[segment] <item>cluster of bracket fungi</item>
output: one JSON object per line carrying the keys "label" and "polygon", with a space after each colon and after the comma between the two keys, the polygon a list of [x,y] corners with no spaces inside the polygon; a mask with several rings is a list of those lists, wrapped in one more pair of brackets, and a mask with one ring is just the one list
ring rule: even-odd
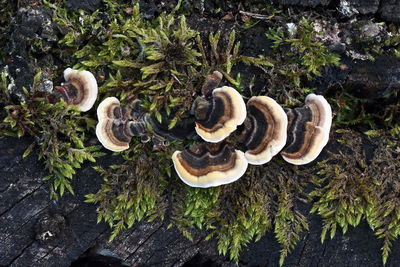
{"label": "cluster of bracket fungi", "polygon": [[[127,99],[128,104],[122,106],[116,97],[108,97],[101,102],[97,109],[98,123],[96,127],[96,135],[103,146],[112,151],[118,152],[128,149],[132,137],[138,137],[143,142],[153,141],[155,147],[164,145],[171,140],[198,139],[197,135],[207,142],[200,142],[183,151],[175,151],[171,157],[176,171],[183,182],[190,186],[206,188],[231,183],[243,176],[249,164],[260,165],[268,163],[279,151],[284,160],[292,164],[299,165],[307,164],[316,159],[328,141],[332,119],[331,107],[324,97],[320,95],[310,94],[306,97],[304,107],[292,109],[284,109],[272,98],[265,96],[253,96],[245,103],[243,98],[238,91],[231,87],[225,86],[217,88],[223,77],[220,72],[215,71],[207,77],[202,89],[202,96],[197,97],[194,102],[189,116],[183,119],[172,129],[168,130],[167,124],[159,122],[143,108],[140,100],[132,98]],[[87,71],[78,71],[68,68],[64,73],[67,83],[54,88],[67,102],[77,106],[83,111],[89,110],[93,105],[97,97],[97,84],[93,75]],[[235,144],[226,141],[227,137],[237,131]],[[235,149],[237,145],[246,152]]]}
{"label": "cluster of bracket fungi", "polygon": [[[181,179],[187,184],[194,187],[211,187],[233,182],[243,176],[249,164],[256,165],[261,165],[270,161],[274,156],[280,152],[284,160],[292,164],[299,165],[307,164],[316,159],[328,141],[332,118],[332,113],[330,105],[322,95],[309,94],[306,98],[304,107],[284,110],[275,100],[266,96],[253,96],[245,103],[242,96],[234,88],[225,86],[217,88],[223,76],[218,72],[214,72],[207,80],[202,89],[203,96],[197,98],[193,105],[193,109],[196,121],[195,131],[202,139],[208,142],[195,145],[184,151],[176,151],[172,157],[176,171]],[[237,129],[242,124],[237,140],[244,146],[245,152],[236,149],[224,140]]]}

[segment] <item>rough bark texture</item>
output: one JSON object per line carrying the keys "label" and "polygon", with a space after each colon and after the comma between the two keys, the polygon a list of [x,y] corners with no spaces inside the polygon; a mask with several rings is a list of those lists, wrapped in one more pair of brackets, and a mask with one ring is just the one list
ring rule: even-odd
{"label": "rough bark texture", "polygon": [[381,98],[395,91],[400,91],[400,61],[398,58],[383,56],[378,58],[372,65],[370,61],[358,61],[354,62],[346,81],[343,86],[345,88],[357,96],[372,99],[376,99]]}
{"label": "rough bark texture", "polygon": [[400,0],[383,0],[381,6],[379,13],[382,17],[384,20],[396,22],[400,22]]}
{"label": "rough bark texture", "polygon": [[396,22],[400,22],[400,0],[343,0],[339,1],[327,0],[278,0],[279,3],[286,6],[318,7],[320,6],[324,7],[329,6],[335,9],[345,5],[355,9],[362,15],[369,15],[378,14],[386,21]]}
{"label": "rough bark texture", "polygon": [[377,12],[379,7],[380,1],[381,0],[348,0],[347,2],[352,6],[357,9],[359,13],[364,14],[373,14]]}
{"label": "rough bark texture", "polygon": [[[34,153],[26,158],[20,158],[23,152],[32,140],[26,139],[0,138],[0,146],[3,152],[0,157],[0,266],[68,266],[91,248],[89,254],[97,253],[116,256],[129,266],[151,265],[156,266],[222,266],[235,266],[228,259],[216,254],[215,241],[203,241],[204,234],[200,233],[195,234],[193,242],[188,241],[174,228],[167,230],[167,223],[158,221],[151,223],[143,222],[124,232],[112,243],[108,243],[109,229],[104,223],[96,224],[96,206],[83,203],[85,194],[97,191],[102,180],[89,165],[85,165],[74,178],[75,196],[68,195],[57,201],[49,200],[47,186],[40,178],[45,175],[42,164],[38,162]],[[285,266],[382,266],[379,250],[380,243],[365,223],[343,235],[339,234],[332,240],[327,240],[324,244],[320,244],[321,220],[316,216],[310,216],[310,230],[304,233],[297,247],[287,258]],[[279,247],[271,232],[258,241],[245,248],[240,259],[240,265],[251,266],[276,266],[279,258]],[[396,266],[400,259],[400,242],[395,242],[387,266]],[[108,157],[102,157],[97,164],[106,164]]]}
{"label": "rough bark texture", "polygon": [[284,5],[296,5],[308,7],[325,6],[330,5],[328,4],[332,1],[330,0],[280,0],[280,3]]}

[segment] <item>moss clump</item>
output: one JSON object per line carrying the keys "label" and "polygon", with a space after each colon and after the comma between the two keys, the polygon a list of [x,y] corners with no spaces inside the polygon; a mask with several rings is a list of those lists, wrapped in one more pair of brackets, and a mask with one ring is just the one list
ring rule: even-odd
{"label": "moss clump", "polygon": [[158,217],[164,219],[165,201],[163,193],[166,186],[166,179],[171,172],[168,161],[159,160],[168,158],[169,152],[153,152],[148,144],[136,144],[123,154],[124,163],[110,166],[107,170],[100,167],[94,167],[103,177],[104,183],[99,191],[95,194],[90,194],[86,195],[86,202],[99,204],[97,209],[98,215],[98,222],[103,221],[107,223],[113,230],[109,240],[112,241],[123,229],[132,227],[134,223],[140,221],[145,218],[149,221],[153,220]]}
{"label": "moss clump", "polygon": [[[60,25],[71,29],[67,35],[60,41],[60,46],[64,52],[74,49],[73,56],[80,61],[74,68],[89,68],[92,72],[107,73],[104,84],[100,88],[100,94],[107,96],[117,96],[122,100],[131,95],[141,98],[144,102],[144,107],[153,114],[161,122],[163,117],[161,114],[164,110],[168,116],[173,113],[169,128],[173,127],[185,111],[189,110],[201,83],[206,75],[214,70],[220,70],[231,84],[240,87],[240,80],[234,79],[229,75],[234,64],[241,62],[258,66],[273,66],[266,58],[247,57],[238,55],[240,43],[235,41],[235,34],[233,30],[226,45],[220,43],[220,33],[210,34],[207,42],[203,42],[199,32],[191,29],[187,26],[185,16],[176,15],[179,5],[169,14],[163,13],[156,19],[152,21],[144,20],[138,4],[134,5],[128,15],[124,10],[127,6],[123,5],[117,6],[110,1],[106,1],[108,5],[107,19],[100,21],[101,11],[97,11],[90,15],[81,16],[53,6],[55,10],[55,19]],[[206,52],[207,48],[211,50],[210,54]]]}
{"label": "moss clump", "polygon": [[281,247],[280,266],[299,240],[301,232],[308,229],[306,217],[299,211],[299,204],[298,200],[302,195],[301,191],[307,182],[308,177],[305,171],[294,167],[289,169],[280,162],[272,161],[268,167],[254,166],[250,167],[246,175],[234,183],[214,188],[202,189],[185,187],[175,194],[184,196],[176,199],[176,204],[178,208],[174,210],[172,219],[174,223],[187,238],[192,239],[191,231],[195,228],[209,230],[208,238],[214,237],[217,241],[217,246],[219,253],[224,255],[228,254],[231,260],[238,262],[242,248],[253,240],[257,241],[268,231],[273,230]]}
{"label": "moss clump", "polygon": [[[107,222],[113,229],[111,240],[123,229],[131,227],[133,223],[142,219],[164,218],[164,211],[169,202],[171,210],[171,226],[175,226],[189,239],[193,239],[192,232],[197,228],[209,231],[208,238],[215,237],[220,254],[229,254],[230,258],[237,262],[242,248],[254,239],[259,240],[268,230],[273,230],[282,248],[280,265],[299,240],[301,232],[308,228],[306,218],[299,210],[298,199],[308,179],[305,170],[295,167],[281,166],[281,162],[272,161],[267,167],[251,167],[247,174],[236,183],[216,188],[205,189],[191,188],[182,184],[172,172],[170,158],[172,152],[181,148],[182,144],[173,143],[157,152],[152,150],[149,144],[145,145],[134,139],[128,152],[123,153],[124,162],[106,169],[97,168],[104,179],[104,184],[98,192],[87,195],[87,202],[98,204],[98,220]],[[80,62],[74,67],[87,68],[95,72],[105,74],[101,94],[107,96],[116,95],[123,99],[131,95],[144,100],[144,106],[161,122],[164,111],[168,116],[173,113],[174,118],[169,126],[173,127],[180,116],[189,109],[194,97],[200,93],[201,85],[206,75],[212,70],[220,70],[229,83],[241,90],[242,86],[239,73],[234,79],[231,72],[234,65],[240,62],[257,66],[273,67],[272,60],[264,57],[254,57],[239,55],[240,43],[236,41],[236,32],[232,31],[223,43],[220,32],[203,35],[187,27],[185,16],[178,17],[176,8],[171,14],[162,13],[155,21],[144,20],[137,4],[128,15],[124,10],[125,6],[116,6],[108,2],[109,7],[107,20],[100,20],[102,10],[84,17],[82,24],[76,23],[81,16],[63,11],[55,11],[55,19],[72,29],[59,44],[64,51],[74,51],[73,55]],[[334,59],[321,62],[323,56],[329,55],[323,43],[315,46],[311,41],[315,33],[310,30],[310,24],[304,23],[297,39],[282,41],[297,48],[298,54],[285,56],[292,59],[291,64],[300,64],[302,71],[298,76],[319,75],[318,70],[321,66],[335,63]],[[302,41],[307,42],[304,49],[300,46]],[[161,160],[162,166],[157,162]]]}
{"label": "moss clump", "polygon": [[[266,33],[267,37],[273,42],[272,48],[275,54],[276,63],[274,68],[274,72],[270,74],[271,84],[271,93],[277,96],[280,101],[290,106],[299,102],[296,99],[303,99],[305,95],[311,91],[307,88],[302,88],[302,80],[306,79],[309,80],[321,75],[320,71],[322,67],[330,65],[338,65],[340,60],[339,56],[329,50],[325,43],[317,39],[318,32],[314,30],[312,21],[304,17],[294,22],[295,28],[293,33],[283,28],[280,24],[268,29]],[[285,88],[290,88],[290,92]]]}
{"label": "moss clump", "polygon": [[362,149],[362,139],[360,135],[349,131],[345,131],[348,135],[338,141],[348,146],[347,149],[351,147],[352,153],[348,151],[331,154],[331,160],[327,162],[325,161],[317,164],[318,175],[322,177],[315,185],[319,186],[325,182],[324,186],[315,189],[310,193],[310,197],[315,201],[311,213],[317,213],[323,217],[323,229],[321,235],[321,242],[325,239],[326,233],[330,233],[332,239],[339,225],[345,234],[349,226],[355,226],[359,224],[363,214],[369,204],[363,195],[370,182],[368,178],[363,175],[364,171],[367,166],[364,153]]}
{"label": "moss clump", "polygon": [[177,226],[183,235],[190,240],[194,240],[190,230],[196,227],[199,229],[204,229],[206,230],[215,229],[215,218],[221,215],[216,207],[219,205],[219,199],[221,192],[221,188],[219,187],[204,189],[184,186],[176,189],[173,193],[174,200],[178,204],[174,205],[172,219],[173,225]]}
{"label": "moss clump", "polygon": [[313,202],[312,213],[318,213],[323,219],[323,229],[321,235],[322,242],[328,233],[332,239],[339,227],[343,233],[347,232],[349,226],[357,226],[364,218],[378,237],[383,240],[382,251],[382,261],[386,263],[391,247],[392,241],[398,237],[400,232],[400,221],[398,216],[400,209],[398,184],[398,171],[400,167],[399,154],[396,139],[386,136],[373,141],[375,148],[372,159],[369,160],[363,148],[366,142],[360,134],[346,130],[340,131],[340,137],[337,141],[343,145],[338,153],[332,154],[329,161],[317,163],[318,175],[323,178],[316,183],[317,186],[309,195]]}
{"label": "moss clump", "polygon": [[26,157],[36,147],[38,158],[44,160],[45,168],[50,174],[42,179],[52,181],[50,188],[50,197],[57,199],[59,195],[62,196],[66,190],[73,194],[73,189],[71,185],[71,180],[76,171],[84,161],[88,160],[94,162],[96,157],[103,155],[103,152],[98,152],[100,146],[85,146],[85,133],[89,128],[93,128],[95,121],[83,115],[77,108],[68,105],[62,100],[53,104],[48,102],[45,94],[36,91],[37,84],[41,74],[36,75],[34,84],[31,93],[24,89],[24,93],[23,100],[17,103],[13,101],[8,90],[8,85],[6,73],[4,71],[1,75],[1,83],[0,88],[1,94],[1,101],[5,106],[3,116],[5,116],[2,121],[0,129],[1,133],[5,135],[20,137],[26,135],[34,137],[35,141],[30,145],[24,153],[22,157]]}
{"label": "moss clump", "polygon": [[[337,112],[334,122],[334,126],[338,128],[343,127],[363,128],[363,133],[368,136],[374,137],[388,135],[395,137],[400,135],[400,103],[397,98],[397,92],[394,92],[384,97],[379,101],[368,99],[358,98],[344,91],[337,93],[332,99],[336,100],[331,102],[336,106]],[[370,130],[364,130],[366,126]],[[381,104],[387,102],[386,106]]]}

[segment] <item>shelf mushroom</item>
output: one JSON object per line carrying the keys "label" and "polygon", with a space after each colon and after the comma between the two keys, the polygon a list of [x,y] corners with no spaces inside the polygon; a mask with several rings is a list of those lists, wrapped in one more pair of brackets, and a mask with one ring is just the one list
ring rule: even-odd
{"label": "shelf mushroom", "polygon": [[209,143],[203,143],[191,147],[190,149],[182,151],[175,151],[172,156],[173,163],[176,171],[181,180],[189,186],[205,188],[217,186],[230,183],[235,181],[245,174],[248,164],[248,163],[242,151],[236,150],[233,147],[226,143],[211,144]]}
{"label": "shelf mushroom", "polygon": [[223,86],[224,87],[213,89],[210,97],[198,97],[195,101],[193,105],[194,114],[196,119],[196,124],[195,129],[198,135],[202,137],[202,139],[208,142],[216,143],[222,141],[234,131],[236,130],[237,126],[242,124],[246,117],[246,106],[242,97],[238,91],[231,87]]}
{"label": "shelf mushroom", "polygon": [[71,104],[78,107],[82,111],[87,111],[91,109],[97,99],[98,89],[97,81],[92,73],[88,71],[80,71],[69,68],[64,70],[64,78],[66,82],[59,86],[55,86],[54,88],[68,104]]}
{"label": "shelf mushroom", "polygon": [[248,115],[244,124],[245,126],[241,138],[247,149],[245,156],[250,164],[257,165],[261,165],[269,162],[272,158],[274,156],[282,150],[286,143],[287,135],[287,127],[288,121],[287,116],[283,109],[276,101],[269,97],[265,96],[253,96],[247,103],[247,109]]}
{"label": "shelf mushroom", "polygon": [[332,112],[331,107],[324,97],[320,95],[310,94],[306,97],[304,108],[287,109],[288,123],[288,135],[287,146],[282,150],[281,154],[285,161],[297,165],[301,165],[309,163],[318,157],[323,148],[328,142],[332,119]]}
{"label": "shelf mushroom", "polygon": [[101,102],[97,109],[98,123],[96,127],[96,134],[98,139],[105,148],[115,152],[119,152],[129,148],[129,143],[133,136],[145,137],[147,129],[146,124],[142,116],[143,114],[138,110],[140,106],[140,100],[135,100],[131,105],[125,106],[121,106],[119,100],[114,97],[108,97]]}

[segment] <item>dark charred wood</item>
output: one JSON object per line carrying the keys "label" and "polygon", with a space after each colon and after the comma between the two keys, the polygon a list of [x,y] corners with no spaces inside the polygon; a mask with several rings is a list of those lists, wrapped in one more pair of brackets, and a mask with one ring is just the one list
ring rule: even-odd
{"label": "dark charred wood", "polygon": [[371,99],[382,98],[389,95],[394,92],[400,90],[400,59],[392,57],[383,56],[376,59],[375,62],[367,61],[356,61],[352,66],[346,81],[343,86],[345,88],[353,94],[358,97]]}
{"label": "dark charred wood", "polygon": [[331,0],[280,0],[279,2],[284,5],[290,5],[307,7],[326,6],[330,4]]}

